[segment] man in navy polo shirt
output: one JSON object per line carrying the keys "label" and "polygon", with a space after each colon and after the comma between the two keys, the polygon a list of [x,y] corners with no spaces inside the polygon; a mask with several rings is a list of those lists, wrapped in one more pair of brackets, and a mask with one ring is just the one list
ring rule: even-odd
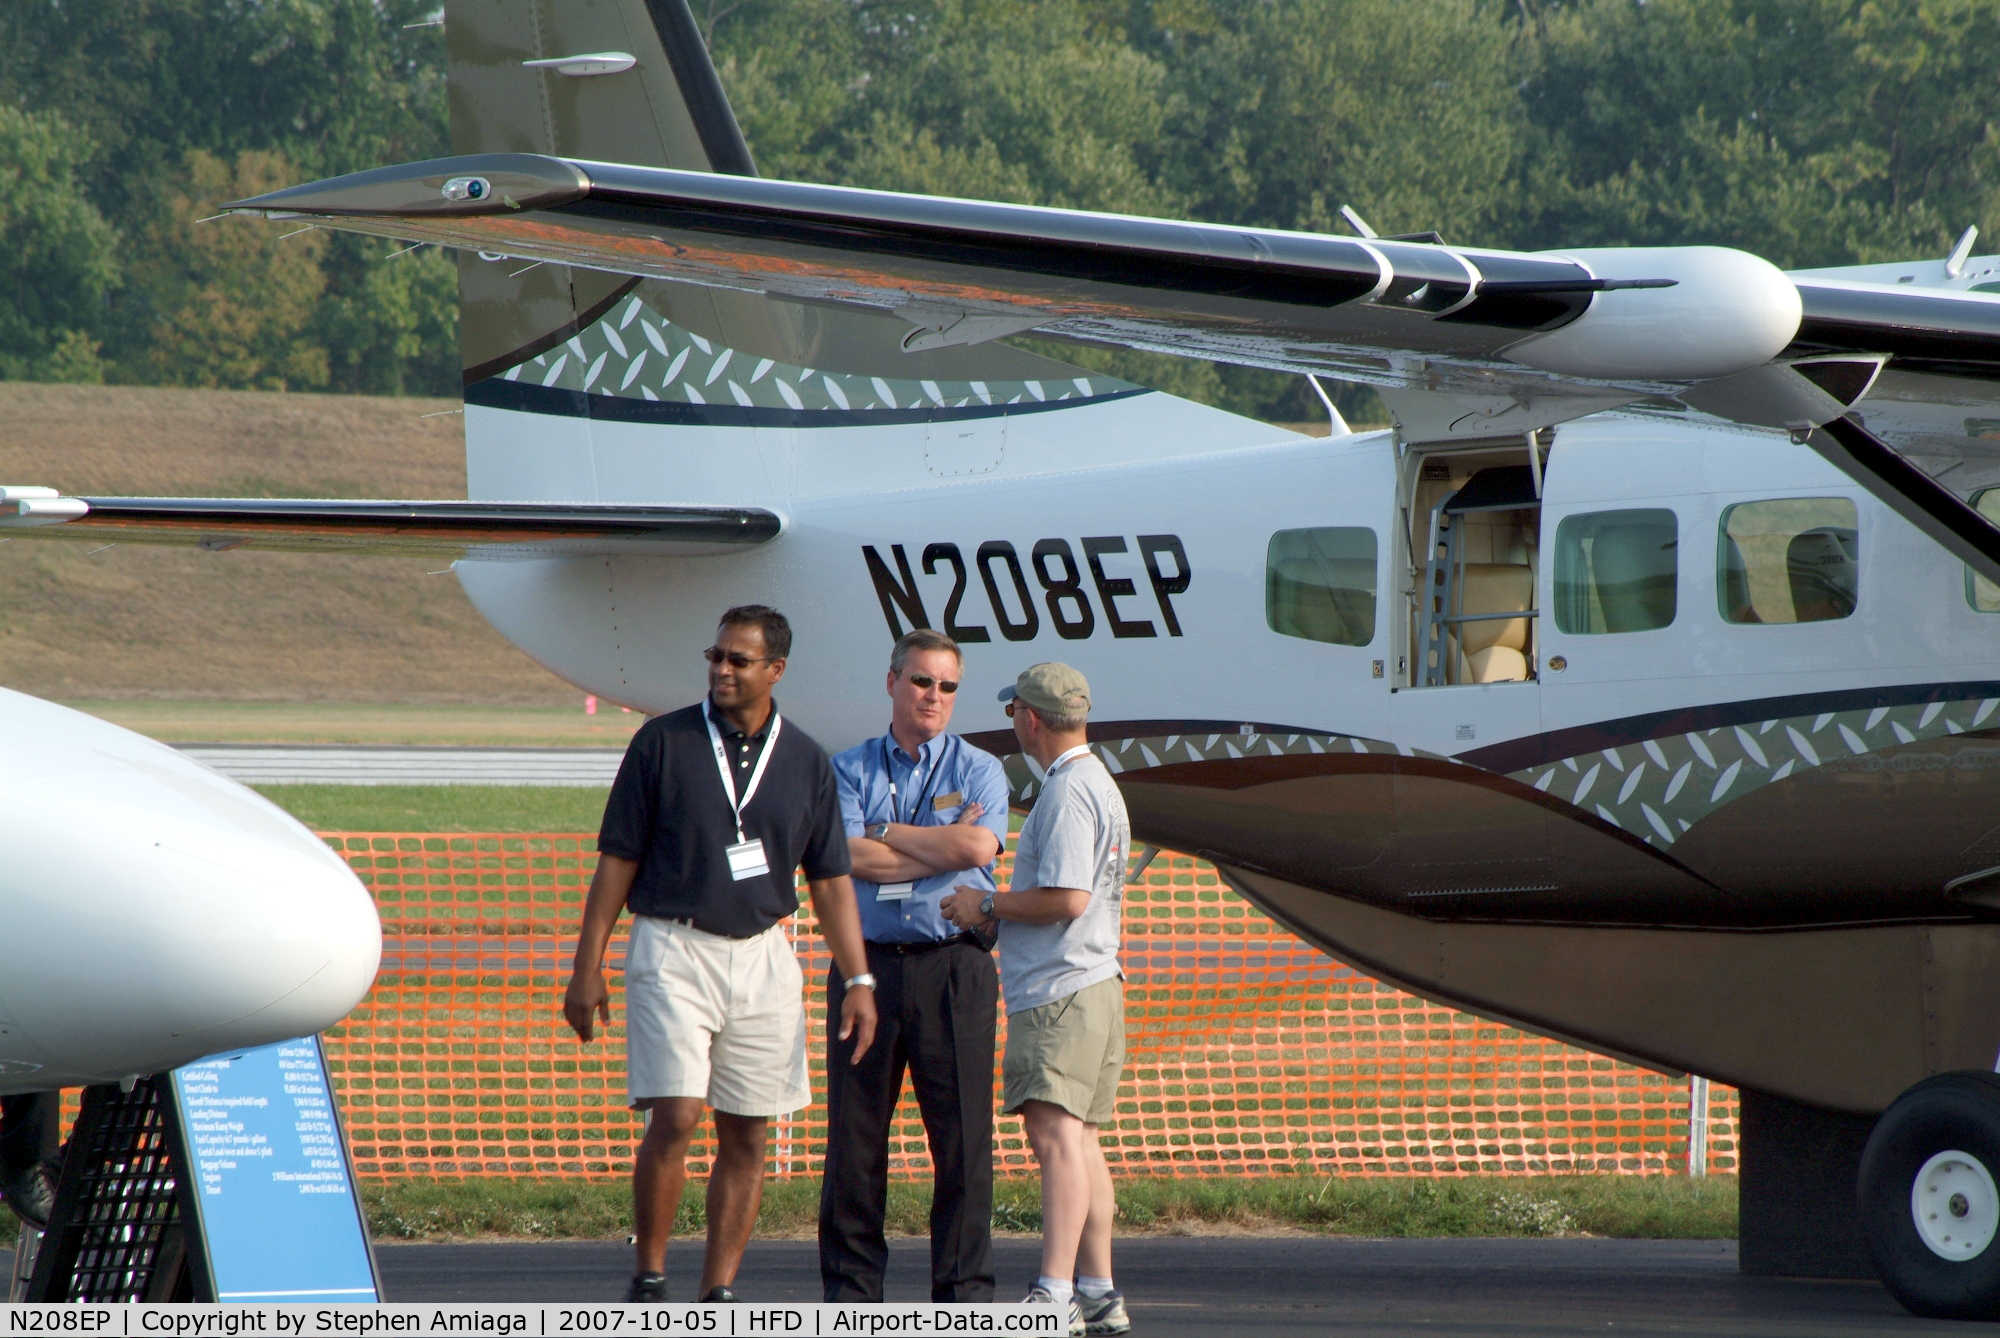
{"label": "man in navy polo shirt", "polygon": [[563,1013],[583,1042],[592,1040],[595,1020],[610,1021],[603,958],[615,921],[628,904],[635,915],[625,967],[628,1093],[631,1106],[647,1111],[647,1128],[633,1165],[637,1267],[626,1301],[666,1302],[664,1258],[683,1190],[687,1147],[707,1105],[714,1109],[717,1152],[707,1191],[708,1241],[698,1298],[711,1303],[738,1300],[731,1287],[759,1210],[769,1120],[809,1104],[802,974],[782,923],[798,911],[794,872],[803,866],[820,928],[846,988],[829,1009],[852,1060],[869,1052],[876,1016],[856,912],[833,772],[821,748],[780,714],[771,696],[790,654],[791,630],[782,613],[752,604],[727,610],[706,657],[710,664],[707,700],[649,720],[634,736],[611,790],[599,839],[600,860],[588,894]]}
{"label": "man in navy polo shirt", "polygon": [[[1008,836],[1008,787],[1000,761],[947,732],[963,668],[957,643],[941,633],[921,628],[902,637],[892,650],[887,685],[893,709],[889,733],[836,756],[834,763],[870,971],[876,978],[879,1030],[873,1050],[850,1064],[854,1043],[829,1035],[829,1126],[819,1230],[824,1299],[831,1302],[881,1301],[887,1253],[884,1231],[889,1128],[908,1070],[929,1137],[935,1179],[931,1214],[932,1296],[935,1301],[988,1302],[995,1294],[990,1242],[994,1064],[998,982],[989,942],[943,921],[937,906],[960,883],[992,889],[992,867]],[[829,1019],[840,1006],[844,992],[838,971],[829,975]]]}

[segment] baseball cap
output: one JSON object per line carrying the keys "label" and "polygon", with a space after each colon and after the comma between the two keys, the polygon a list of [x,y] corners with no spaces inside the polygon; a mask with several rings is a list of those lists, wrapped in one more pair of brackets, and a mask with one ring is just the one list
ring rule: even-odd
{"label": "baseball cap", "polygon": [[1066,716],[1088,713],[1091,701],[1087,680],[1079,670],[1059,662],[1043,662],[1031,666],[1020,674],[1014,684],[1000,690],[999,699],[1002,703],[1018,699],[1045,715]]}

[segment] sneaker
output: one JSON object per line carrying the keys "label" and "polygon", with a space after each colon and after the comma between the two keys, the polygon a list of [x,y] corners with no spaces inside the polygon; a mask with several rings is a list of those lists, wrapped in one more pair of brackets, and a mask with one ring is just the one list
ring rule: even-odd
{"label": "sneaker", "polygon": [[633,1276],[624,1299],[626,1303],[666,1303],[670,1300],[666,1276],[662,1273],[646,1273]]}
{"label": "sneaker", "polygon": [[[1086,1333],[1085,1322],[1078,1304],[1074,1296],[1066,1303],[1069,1320],[1067,1331],[1070,1338],[1082,1338]],[[1021,1304],[1031,1305],[1057,1305],[1055,1297],[1038,1283],[1029,1292]]]}
{"label": "sneaker", "polygon": [[701,1300],[706,1304],[727,1304],[740,1303],[741,1299],[728,1285],[716,1285]]}
{"label": "sneaker", "polygon": [[1077,1293],[1077,1304],[1085,1323],[1085,1333],[1091,1335],[1106,1335],[1123,1334],[1130,1331],[1131,1324],[1122,1292],[1115,1289],[1095,1299]]}

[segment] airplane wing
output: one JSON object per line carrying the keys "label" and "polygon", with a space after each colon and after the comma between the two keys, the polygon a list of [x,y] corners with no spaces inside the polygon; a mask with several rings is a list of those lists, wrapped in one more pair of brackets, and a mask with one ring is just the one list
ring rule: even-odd
{"label": "airplane wing", "polygon": [[99,497],[68,497],[46,487],[0,487],[0,537],[28,535],[99,543],[179,544],[214,551],[249,548],[271,551],[467,557],[493,559],[626,554],[693,556],[726,552],[767,542],[781,532],[781,517],[759,508],[440,501]]}
{"label": "airplane wing", "polygon": [[[518,262],[549,262],[896,314],[909,322],[908,351],[974,343],[1025,331],[1393,386],[1564,404],[1536,425],[1517,413],[1506,430],[1522,430],[1768,361],[1798,322],[1794,289],[1765,261],[1717,248],[1536,255],[1080,212],[514,154],[497,153],[380,169],[244,200],[231,208],[354,231],[438,243]],[[1664,351],[1651,339],[1643,359],[1619,356],[1634,322],[1668,319],[1678,332]]]}
{"label": "airplane wing", "polygon": [[1758,258],[1719,247],[1610,248],[1524,254],[1386,238],[1353,238],[970,201],[520,154],[488,154],[409,164],[313,183],[236,203],[236,211],[455,247],[509,263],[547,262],[895,314],[907,321],[906,350],[969,344],[1024,332],[1351,380],[1380,387],[1407,439],[1424,441],[1516,435],[1624,404],[1671,401],[1729,421],[1791,430],[1985,575],[2000,581],[2000,532],[1973,504],[1979,488],[2000,480],[2000,299],[1978,275],[1948,275],[1826,271],[1787,276]]}

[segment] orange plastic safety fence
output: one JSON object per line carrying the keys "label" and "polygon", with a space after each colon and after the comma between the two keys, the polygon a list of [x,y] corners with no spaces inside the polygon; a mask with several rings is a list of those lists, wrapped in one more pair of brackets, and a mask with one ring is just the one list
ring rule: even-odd
{"label": "orange plastic safety fence", "polygon": [[[1115,1125],[1103,1137],[1115,1173],[1419,1175],[1684,1172],[1689,1089],[1687,1083],[1417,999],[1326,958],[1235,895],[1203,861],[1163,853],[1127,893],[1124,948],[1129,1058]],[[581,905],[595,861],[591,834],[471,835],[325,833],[376,896],[385,928],[384,962],[373,991],[325,1040],[358,1170],[364,1178],[562,1175],[608,1179],[627,1172],[641,1126],[625,1105],[622,1024],[580,1047],[559,1013]],[[823,987],[828,958],[807,904],[790,927],[808,980],[815,1104],[773,1126],[774,1173],[816,1176],[825,1144]],[[907,1099],[893,1127],[891,1175],[929,1177],[920,1117]],[[1710,1102],[1710,1167],[1733,1170],[1736,1096],[1717,1086]],[[1033,1165],[1017,1119],[1001,1118],[995,1150],[1000,1174],[1030,1173]],[[697,1142],[689,1169],[706,1172],[709,1146]],[[622,992],[613,974],[613,1019],[622,1018]]]}

